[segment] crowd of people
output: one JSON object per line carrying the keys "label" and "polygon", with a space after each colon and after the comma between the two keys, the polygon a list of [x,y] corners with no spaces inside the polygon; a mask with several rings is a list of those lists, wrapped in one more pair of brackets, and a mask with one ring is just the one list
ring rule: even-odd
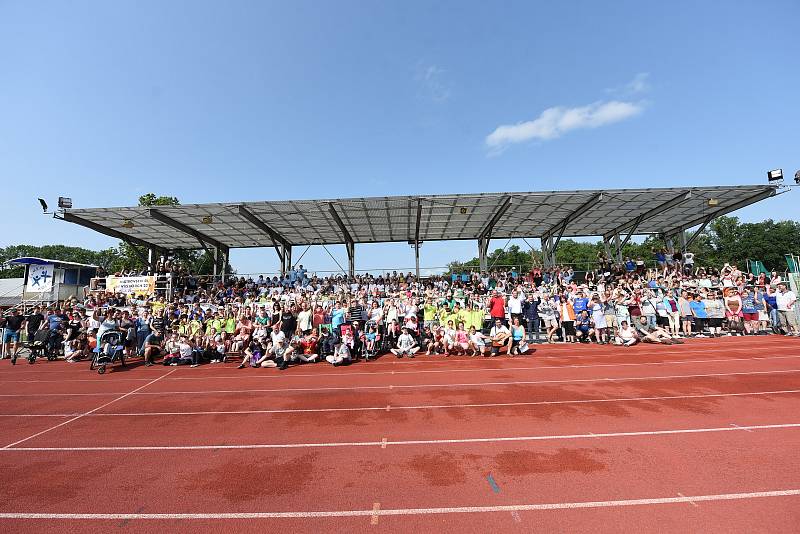
{"label": "crowd of people", "polygon": [[55,306],[34,308],[24,315],[16,310],[4,318],[3,355],[16,355],[21,334],[47,340],[48,350],[63,354],[68,363],[87,359],[102,348],[105,333],[121,332],[126,356],[142,356],[146,365],[197,365],[237,359],[240,367],[284,369],[293,364],[324,361],[337,366],[390,354],[400,358],[441,354],[492,357],[504,354],[512,357],[532,352],[537,343],[613,344],[626,347],[640,343],[676,344],[689,337],[748,336],[772,334],[800,335],[795,309],[796,297],[778,273],[750,275],[727,263],[720,268],[695,268],[693,256],[656,249],[652,266],[630,258],[618,264],[600,254],[595,270],[577,273],[571,267],[533,268],[526,274],[515,270],[447,274],[418,280],[410,273],[317,277],[299,265],[281,277],[229,277],[225,280],[193,275],[178,265],[161,264],[159,276],[170,276],[171,296],[162,291],[143,296],[106,293],[102,288],[90,290],[83,301],[72,299]]}

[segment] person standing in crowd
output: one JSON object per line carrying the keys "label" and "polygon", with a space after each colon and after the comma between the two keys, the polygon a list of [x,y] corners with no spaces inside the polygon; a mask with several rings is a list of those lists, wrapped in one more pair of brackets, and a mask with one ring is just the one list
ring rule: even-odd
{"label": "person standing in crowd", "polygon": [[694,328],[696,332],[695,337],[705,338],[706,337],[703,333],[706,326],[708,317],[705,303],[701,294],[697,292],[690,304],[694,320]]}
{"label": "person standing in crowd", "polygon": [[800,326],[798,326],[798,322],[795,311],[795,306],[797,299],[795,293],[787,288],[786,282],[780,282],[777,287],[776,301],[780,325],[786,335],[789,336],[793,335],[796,336],[800,335]]}
{"label": "person standing in crowd", "polygon": [[527,296],[523,304],[523,316],[527,326],[526,330],[528,334],[528,342],[539,343],[540,330],[539,305],[541,301],[541,297],[538,291],[532,294]]}
{"label": "person standing in crowd", "polygon": [[493,324],[498,320],[505,325],[506,323],[506,313],[505,300],[498,290],[493,290],[491,298],[488,303],[488,311]]}
{"label": "person standing in crowd", "polygon": [[19,348],[20,331],[22,330],[22,326],[26,319],[20,314],[18,309],[14,308],[11,312],[11,315],[5,318],[5,323],[3,332],[2,347],[2,354],[4,358],[7,354],[10,358],[15,359]]}
{"label": "person standing in crowd", "polygon": [[719,296],[716,291],[709,291],[706,297],[703,301],[707,318],[707,324],[710,337],[718,337],[722,335],[723,320],[725,316],[725,305],[723,301]]}
{"label": "person standing in crowd", "polygon": [[759,305],[755,293],[750,291],[746,286],[741,293],[741,300],[742,306],[741,310],[743,315],[745,335],[756,335],[759,331]]}

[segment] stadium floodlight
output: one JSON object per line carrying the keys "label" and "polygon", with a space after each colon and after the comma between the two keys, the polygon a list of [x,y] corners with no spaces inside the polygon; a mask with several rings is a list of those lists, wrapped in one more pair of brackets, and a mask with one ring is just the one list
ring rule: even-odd
{"label": "stadium floodlight", "polygon": [[775,169],[768,172],[768,181],[771,182],[783,180],[783,173],[782,169]]}
{"label": "stadium floodlight", "polygon": [[707,202],[708,206],[713,207],[718,205],[719,204],[719,200],[714,198],[709,198]]}
{"label": "stadium floodlight", "polygon": [[122,224],[121,226],[125,228],[129,229],[134,227],[134,224],[132,220],[128,219],[124,219]]}
{"label": "stadium floodlight", "polygon": [[794,177],[796,184],[800,185],[800,170],[799,170],[795,173]]}
{"label": "stadium floodlight", "polygon": [[205,224],[212,224],[213,222],[213,217],[211,216],[203,216],[201,220],[202,223]]}
{"label": "stadium floodlight", "polygon": [[48,206],[45,200],[41,198],[38,198],[38,200],[42,208],[44,213],[47,213],[48,209]]}
{"label": "stadium floodlight", "polygon": [[68,209],[72,208],[72,199],[68,197],[59,197],[58,200],[58,207],[61,209]]}

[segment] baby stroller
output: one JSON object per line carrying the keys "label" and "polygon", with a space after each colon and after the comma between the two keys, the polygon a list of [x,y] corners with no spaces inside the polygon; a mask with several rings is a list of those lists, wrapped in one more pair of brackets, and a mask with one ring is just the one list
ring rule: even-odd
{"label": "baby stroller", "polygon": [[117,361],[121,362],[121,366],[125,366],[125,357],[124,353],[125,343],[125,334],[115,330],[104,332],[99,340],[90,364],[90,370],[97,369],[98,374],[104,374],[106,370],[106,366]]}
{"label": "baby stroller", "polygon": [[[29,364],[34,364],[38,357],[46,356],[49,362],[57,359],[57,354],[53,351],[49,350],[50,342],[50,330],[45,328],[37,331],[35,333],[32,340],[25,345],[29,350],[30,352],[27,358]],[[13,355],[11,362],[15,366],[17,357]]]}

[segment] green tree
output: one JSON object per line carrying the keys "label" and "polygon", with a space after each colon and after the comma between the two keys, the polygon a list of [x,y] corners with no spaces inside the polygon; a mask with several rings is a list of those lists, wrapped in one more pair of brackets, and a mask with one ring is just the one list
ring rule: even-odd
{"label": "green tree", "polygon": [[[706,230],[697,235],[688,249],[695,254],[696,265],[720,267],[725,263],[737,264],[742,270],[747,268],[746,260],[761,260],[768,269],[782,271],[786,269],[784,254],[800,254],[800,222],[767,220],[754,223],[740,223],[737,217],[722,216],[711,222]],[[562,239],[556,251],[557,264],[572,265],[577,271],[595,267],[599,253],[605,251],[601,240],[593,243]],[[531,263],[531,255],[541,259],[541,253],[538,249],[523,254],[515,245],[504,251],[499,248],[488,256],[488,265],[516,265],[518,269],[527,270]],[[623,247],[622,258],[641,259],[647,262],[653,262],[653,250],[667,246],[660,237],[650,236],[640,243],[630,242]],[[474,258],[466,262],[455,261],[448,264],[450,272],[478,269],[478,259]],[[687,239],[695,234],[687,232]],[[679,242],[676,236],[675,245]]]}
{"label": "green tree", "polygon": [[[187,266],[191,272],[199,274],[211,274],[213,270],[213,256],[204,251],[188,250],[175,251],[174,259]],[[120,241],[119,250],[119,259],[116,270],[143,270],[147,264],[141,259],[147,257],[148,252],[144,247],[140,247]],[[149,207],[154,206],[170,206],[181,205],[177,197],[167,196],[158,196],[153,193],[148,193],[139,197],[139,206]]]}
{"label": "green tree", "polygon": [[79,247],[73,247],[62,245],[50,245],[38,246],[21,244],[0,248],[0,278],[9,278],[20,277],[24,275],[24,267],[9,265],[5,262],[15,258],[28,256],[95,265],[108,269],[113,267],[119,256],[118,251],[112,248],[99,251],[95,251]]}

